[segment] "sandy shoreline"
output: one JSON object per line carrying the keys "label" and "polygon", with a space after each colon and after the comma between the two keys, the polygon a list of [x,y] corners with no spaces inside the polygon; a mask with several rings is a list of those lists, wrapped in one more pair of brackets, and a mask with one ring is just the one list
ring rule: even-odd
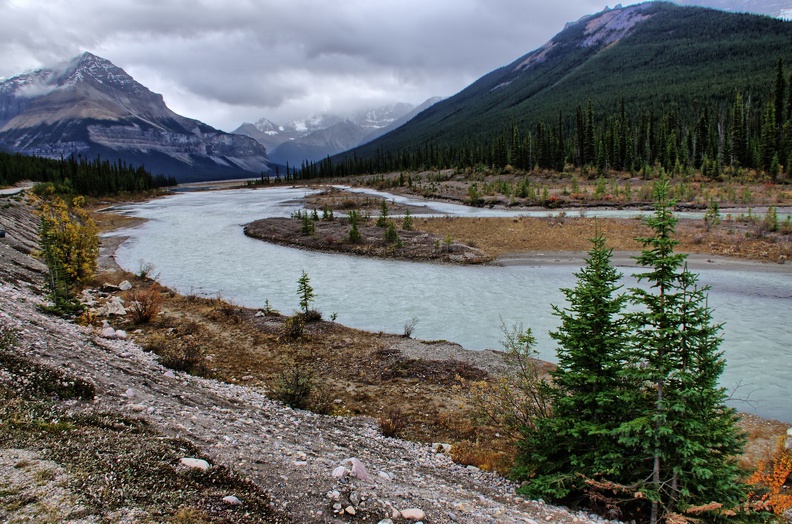
{"label": "sandy shoreline", "polygon": [[[780,264],[713,255],[690,253],[687,257],[688,267],[693,271],[705,269],[713,269],[735,271],[754,271],[778,273],[792,273],[792,264]],[[529,252],[518,252],[500,256],[495,260],[494,264],[502,266],[545,266],[566,265],[580,267],[584,265],[587,252],[581,251],[533,251]],[[614,251],[611,264],[620,268],[639,268],[634,258],[640,253],[637,251]]]}

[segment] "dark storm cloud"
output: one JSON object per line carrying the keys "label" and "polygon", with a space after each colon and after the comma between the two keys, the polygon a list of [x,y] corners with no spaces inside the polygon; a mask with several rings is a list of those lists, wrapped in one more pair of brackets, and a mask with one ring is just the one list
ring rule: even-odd
{"label": "dark storm cloud", "polygon": [[531,0],[335,0],[254,0],[230,2],[190,0],[38,1],[0,0],[0,77],[70,58],[85,50],[110,59],[153,90],[163,93],[168,104],[176,111],[227,130],[264,116],[281,121],[325,111],[341,111],[395,101],[405,101],[417,104],[433,95],[451,95],[482,75],[538,47],[563,28],[564,23],[605,8],[601,1],[579,0],[552,4]]}

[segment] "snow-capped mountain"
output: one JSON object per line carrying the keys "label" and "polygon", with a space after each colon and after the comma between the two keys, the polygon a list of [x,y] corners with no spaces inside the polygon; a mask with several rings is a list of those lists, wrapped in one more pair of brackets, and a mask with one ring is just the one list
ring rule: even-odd
{"label": "snow-capped mountain", "polygon": [[245,123],[233,132],[253,137],[268,149],[270,158],[273,162],[300,166],[304,160],[315,161],[360,145],[397,127],[428,106],[428,101],[417,108],[409,103],[395,103],[368,109],[346,116],[327,114],[318,115],[280,125],[276,124],[265,118],[253,123]]}
{"label": "snow-capped mountain", "polygon": [[142,164],[150,170],[175,176],[179,181],[254,176],[269,170],[266,149],[257,142],[247,137],[225,133],[199,121],[180,116],[169,109],[160,94],[154,93],[109,61],[89,53],[84,53],[67,63],[22,74],[0,82],[0,149],[55,158],[78,154],[91,158],[99,155],[108,160],[120,159],[132,164]]}

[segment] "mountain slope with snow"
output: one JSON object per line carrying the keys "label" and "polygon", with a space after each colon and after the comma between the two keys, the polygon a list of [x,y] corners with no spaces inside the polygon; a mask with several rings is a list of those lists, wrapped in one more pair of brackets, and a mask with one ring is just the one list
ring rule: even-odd
{"label": "mountain slope with snow", "polygon": [[165,104],[161,95],[154,93],[109,61],[89,53],[84,53],[67,63],[15,76],[0,83],[0,148],[13,152],[57,158],[77,154],[91,158],[100,155],[105,159],[145,165],[149,170],[175,176],[179,181],[256,176],[269,170],[266,149],[257,142],[247,137],[225,133],[203,123],[174,113]]}

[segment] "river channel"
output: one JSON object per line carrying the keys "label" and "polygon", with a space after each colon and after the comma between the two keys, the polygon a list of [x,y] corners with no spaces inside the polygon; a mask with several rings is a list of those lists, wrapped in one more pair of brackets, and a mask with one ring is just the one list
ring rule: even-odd
{"label": "river channel", "polygon": [[[127,214],[148,219],[143,225],[113,233],[130,237],[115,253],[120,266],[136,273],[143,263],[153,264],[160,283],[182,292],[220,297],[248,307],[264,307],[265,300],[285,314],[297,309],[297,280],[305,270],[316,293],[316,309],[346,325],[375,332],[402,333],[405,323],[414,318],[418,321],[412,336],[429,340],[443,339],[457,342],[470,349],[500,349],[500,325],[520,322],[534,331],[541,359],[555,360],[555,345],[547,333],[559,324],[551,312],[551,305],[565,305],[559,288],[574,286],[576,265],[457,266],[373,259],[307,251],[274,245],[246,237],[241,226],[255,219],[288,216],[301,205],[296,201],[307,193],[304,189],[272,188],[260,190],[233,190],[185,193],[121,208]],[[699,270],[701,284],[710,285],[709,300],[716,322],[724,324],[722,346],[728,365],[720,383],[734,394],[729,403],[740,410],[792,423],[792,328],[792,272],[757,270]],[[635,285],[634,268],[622,268],[626,288]],[[470,207],[444,205],[430,211],[447,214]],[[499,211],[517,216],[521,212]]]}

